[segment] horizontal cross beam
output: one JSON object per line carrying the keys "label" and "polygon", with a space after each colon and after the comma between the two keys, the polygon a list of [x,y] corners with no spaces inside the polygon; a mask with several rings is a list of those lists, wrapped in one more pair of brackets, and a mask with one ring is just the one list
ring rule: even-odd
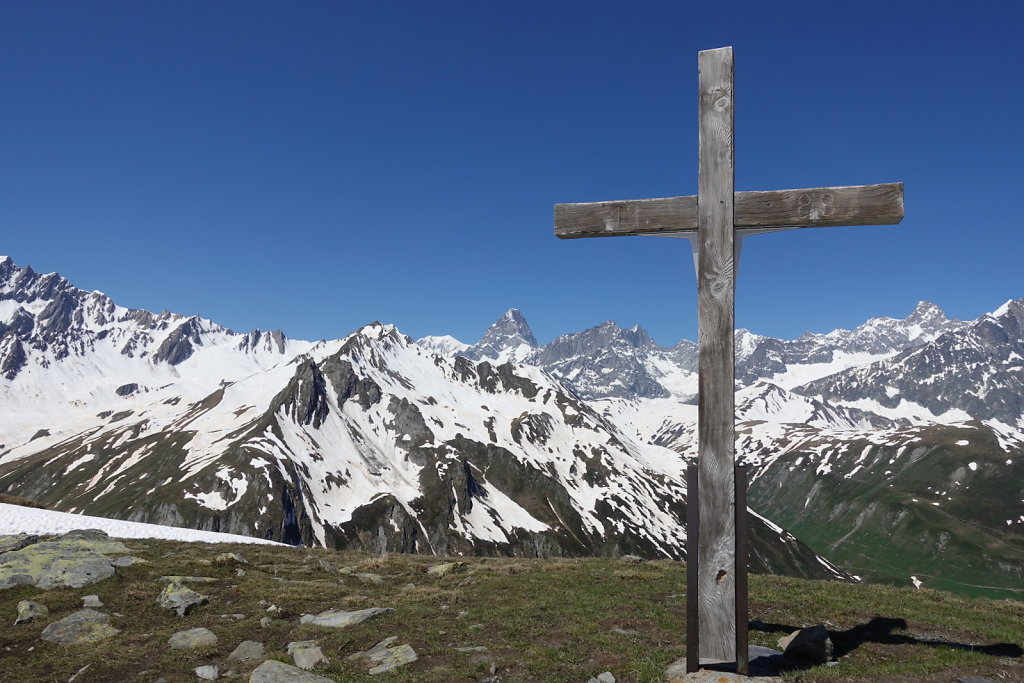
{"label": "horizontal cross beam", "polygon": [[[899,223],[904,215],[903,183],[767,191],[734,192],[734,222],[737,229],[847,226],[852,225],[885,225]],[[555,236],[564,239],[610,236],[654,235],[696,231],[698,224],[698,196],[682,196],[668,198],[561,204],[555,205]]]}

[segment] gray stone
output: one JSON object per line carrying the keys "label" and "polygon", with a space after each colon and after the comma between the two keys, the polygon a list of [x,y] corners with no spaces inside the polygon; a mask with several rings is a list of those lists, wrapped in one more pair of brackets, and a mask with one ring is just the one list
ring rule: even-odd
{"label": "gray stone", "polygon": [[249,679],[249,683],[336,683],[331,679],[311,673],[276,660],[268,660],[254,670]]}
{"label": "gray stone", "polygon": [[340,610],[328,610],[316,615],[305,614],[300,617],[300,624],[311,624],[321,626],[340,628],[359,623],[382,614],[394,612],[394,609],[374,607],[351,612]]}
{"label": "gray stone", "polygon": [[318,560],[318,564],[319,568],[328,573],[335,574],[339,573],[339,568],[333,563],[326,559],[322,558]]}
{"label": "gray stone", "polygon": [[82,588],[114,575],[112,560],[106,554],[128,553],[129,549],[119,542],[107,538],[105,534],[95,537],[89,532],[70,532],[54,540],[35,543],[0,554],[0,589],[26,583],[30,583],[46,590],[59,587]]}
{"label": "gray stone", "polygon": [[246,615],[242,613],[232,613],[228,614],[221,614],[217,616],[224,618],[238,620],[244,620],[246,617]]}
{"label": "gray stone", "polygon": [[368,650],[355,653],[346,658],[349,660],[358,660],[383,651],[387,649],[390,645],[398,639],[398,636],[390,636],[376,644]]}
{"label": "gray stone", "polygon": [[27,534],[18,534],[16,535],[0,536],[0,554],[11,551],[16,551],[38,542],[39,538],[37,535]]}
{"label": "gray stone", "polygon": [[82,597],[83,605],[85,607],[102,607],[103,605],[98,596],[94,594]]}
{"label": "gray stone", "polygon": [[195,674],[201,679],[206,680],[217,680],[220,676],[220,672],[217,665],[204,665],[206,666],[201,666],[194,669]]}
{"label": "gray stone", "polygon": [[249,564],[249,562],[239,555],[233,552],[220,553],[214,558],[214,562],[220,563],[237,564]]}
{"label": "gray stone", "polygon": [[176,611],[179,616],[184,616],[198,606],[207,604],[209,600],[208,596],[202,595],[180,584],[171,582],[167,584],[157,599],[157,603],[162,607]]}
{"label": "gray stone", "polygon": [[833,652],[833,645],[828,635],[827,629],[821,624],[807,628],[801,629],[779,639],[778,644],[787,658],[802,659],[818,664],[822,664],[831,659]]}
{"label": "gray stone", "polygon": [[369,669],[369,674],[377,674],[387,672],[417,660],[417,656],[413,649],[410,645],[406,644],[395,647],[392,647],[368,656],[367,659],[375,665]]}
{"label": "gray stone", "polygon": [[629,554],[623,555],[620,559],[620,561],[630,563],[640,563],[645,562],[643,558],[636,555]]}
{"label": "gray stone", "polygon": [[259,623],[261,627],[265,628],[270,626],[273,620],[269,617],[264,617],[262,618],[261,618]]}
{"label": "gray stone", "polygon": [[198,627],[177,632],[170,637],[168,643],[171,649],[187,649],[214,646],[218,641],[217,636],[208,629],[202,627]]}
{"label": "gray stone", "polygon": [[120,632],[108,623],[110,619],[109,615],[89,609],[81,609],[60,620],[49,624],[42,632],[43,639],[52,642],[64,645],[75,645],[93,643],[110,637]]}
{"label": "gray stone", "polygon": [[616,680],[614,676],[609,670],[600,674],[596,677],[589,679],[588,683],[616,683]]}
{"label": "gray stone", "polygon": [[964,676],[957,679],[958,683],[997,683],[993,679],[981,677],[968,676]]}
{"label": "gray stone", "polygon": [[241,643],[228,655],[227,659],[237,661],[247,661],[261,658],[264,654],[265,648],[262,643],[255,641],[248,640]]}
{"label": "gray stone", "polygon": [[47,616],[49,612],[47,607],[37,602],[27,600],[23,600],[18,603],[17,610],[18,615],[14,623],[16,625],[30,622],[37,618]]}
{"label": "gray stone", "polygon": [[163,576],[158,579],[160,583],[169,584],[202,583],[213,583],[217,580],[211,577],[176,575],[170,576]]}
{"label": "gray stone", "polygon": [[146,560],[131,556],[123,556],[115,559],[112,564],[116,567],[127,567],[147,562]]}
{"label": "gray stone", "polygon": [[[470,646],[466,647],[459,647],[453,648],[459,652],[480,652],[487,651],[488,648],[485,646]],[[592,681],[595,679],[591,679]]]}
{"label": "gray stone", "polygon": [[287,644],[286,649],[288,653],[293,659],[296,666],[302,669],[307,670],[314,668],[317,664],[324,663],[328,663],[328,659],[324,655],[316,641],[295,641]]}
{"label": "gray stone", "polygon": [[236,576],[241,577],[246,575],[246,571],[240,567],[239,567],[235,569],[236,573]]}
{"label": "gray stone", "polygon": [[466,566],[466,562],[453,562],[449,563],[443,563],[431,566],[427,568],[426,573],[430,575],[443,576],[451,573],[455,573],[461,570]]}

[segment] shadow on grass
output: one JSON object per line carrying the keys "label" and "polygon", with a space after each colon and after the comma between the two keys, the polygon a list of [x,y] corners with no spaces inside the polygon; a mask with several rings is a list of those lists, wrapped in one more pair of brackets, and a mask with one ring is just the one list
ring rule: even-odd
{"label": "shadow on grass", "polygon": [[[828,629],[828,634],[834,646],[833,658],[837,659],[851,652],[865,643],[877,643],[891,645],[923,645],[931,647],[940,647],[973,652],[999,657],[1018,658],[1024,656],[1024,650],[1018,644],[1004,643],[985,645],[975,645],[938,639],[920,638],[896,632],[905,630],[907,626],[906,620],[894,618],[876,617],[868,622],[844,631]],[[793,626],[752,621],[749,629],[765,632],[778,632],[788,634],[800,629]]]}

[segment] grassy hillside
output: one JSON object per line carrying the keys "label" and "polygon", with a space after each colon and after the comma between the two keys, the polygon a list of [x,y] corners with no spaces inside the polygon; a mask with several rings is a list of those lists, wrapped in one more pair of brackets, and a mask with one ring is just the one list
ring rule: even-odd
{"label": "grassy hillside", "polygon": [[[226,665],[226,656],[244,639],[265,644],[265,657],[289,662],[287,642],[315,639],[330,662],[318,665],[313,672],[340,681],[582,681],[608,670],[621,682],[662,681],[666,667],[684,654],[685,566],[671,561],[640,562],[606,559],[565,559],[543,560],[464,558],[465,564],[440,577],[425,572],[440,559],[414,555],[375,555],[301,548],[127,540],[126,545],[147,562],[117,569],[117,575],[81,589],[43,590],[26,584],[0,591],[0,670],[22,682],[67,680],[88,665],[75,681],[196,681],[195,667],[214,663],[235,674],[225,680],[245,680],[258,662]],[[778,637],[799,626],[826,623],[842,656],[836,665],[788,673],[791,681],[946,681],[969,675],[1024,680],[1020,646],[1024,640],[1024,602],[964,598],[936,591],[809,581],[775,576],[751,576],[750,618],[762,629],[751,632],[751,643],[775,647]],[[97,593],[119,634],[94,644],[64,647],[40,639],[43,627],[80,609],[83,596]],[[210,597],[209,603],[182,617],[155,604],[164,575],[199,575],[214,581],[190,586]],[[390,636],[416,650],[418,660],[379,677],[367,673],[368,665],[345,658]],[[341,630],[299,623],[299,615],[333,609],[357,610],[371,607],[392,607],[395,611]],[[203,626],[217,634],[218,644],[191,650],[170,650],[168,640],[173,632]],[[49,617],[12,627],[19,600],[34,600],[49,608]],[[245,557],[247,564],[213,560],[227,550]],[[974,652],[965,646],[989,646],[1009,644]]]}

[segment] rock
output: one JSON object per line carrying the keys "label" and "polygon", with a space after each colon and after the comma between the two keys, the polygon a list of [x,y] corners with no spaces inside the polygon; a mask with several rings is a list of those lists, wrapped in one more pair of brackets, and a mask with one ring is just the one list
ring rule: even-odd
{"label": "rock", "polygon": [[60,620],[49,624],[42,632],[43,639],[52,642],[64,645],[77,645],[97,642],[121,632],[109,624],[110,616],[91,609],[81,609]]}
{"label": "rock", "polygon": [[383,651],[387,649],[390,645],[398,639],[398,636],[391,636],[381,641],[366,651],[358,652],[347,657],[348,660],[358,660]]}
{"label": "rock", "polygon": [[302,669],[307,670],[314,668],[317,664],[324,663],[328,663],[328,659],[324,656],[322,651],[315,641],[295,641],[287,644],[287,653],[291,655],[296,666]]}
{"label": "rock", "polygon": [[262,643],[255,641],[248,640],[241,643],[228,655],[227,659],[235,661],[247,661],[261,658],[264,654],[265,648]]}
{"label": "rock", "polygon": [[201,679],[206,680],[217,680],[220,676],[220,672],[218,666],[214,665],[204,665],[206,666],[201,666],[194,669],[195,674]]}
{"label": "rock", "polygon": [[[453,648],[459,652],[478,652],[487,651],[488,648],[485,646],[470,646],[466,647],[459,647]],[[591,679],[592,682],[597,679]]]}
{"label": "rock", "polygon": [[249,562],[239,555],[233,552],[225,552],[217,555],[214,559],[214,563],[241,564],[249,564]]}
{"label": "rock", "polygon": [[328,560],[322,558],[318,560],[318,564],[319,568],[328,573],[334,574],[338,574],[340,570],[336,565]]}
{"label": "rock", "polygon": [[14,623],[16,625],[30,622],[39,617],[46,617],[49,613],[48,608],[41,604],[33,601],[23,600],[18,603],[17,610],[18,615]]}
{"label": "rock", "polygon": [[426,573],[430,575],[443,576],[450,573],[455,573],[467,566],[465,562],[452,562],[434,565],[427,568]]}
{"label": "rock", "polygon": [[100,607],[104,605],[99,599],[98,595],[93,594],[82,597],[83,605],[85,607]]}
{"label": "rock", "polygon": [[179,616],[184,616],[190,612],[196,607],[207,604],[209,600],[208,596],[202,595],[178,583],[168,583],[158,597],[157,602],[161,607],[177,611]]}
{"label": "rock", "polygon": [[377,674],[387,672],[417,660],[417,656],[413,649],[410,645],[406,644],[386,649],[368,656],[367,659],[376,665],[369,669],[369,674]]}
{"label": "rock", "polygon": [[147,563],[147,561],[133,556],[123,556],[115,559],[112,564],[116,567],[127,567],[142,563]]}
{"label": "rock", "polygon": [[[36,542],[0,554],[0,589],[22,584],[29,583],[46,590],[59,587],[79,588],[90,585],[114,575],[112,560],[104,555],[131,552],[122,543],[110,539],[100,532],[85,531],[81,532],[70,532],[51,541]],[[16,537],[22,540],[8,544],[12,548],[23,543],[27,539]]]}
{"label": "rock", "polygon": [[158,579],[161,583],[168,584],[202,583],[213,583],[217,580],[211,577],[195,576],[181,576],[173,575],[171,576],[163,576]]}
{"label": "rock", "polygon": [[273,620],[269,617],[262,617],[259,622],[261,627],[265,628],[270,626]]}
{"label": "rock", "polygon": [[218,641],[217,636],[208,629],[202,627],[198,627],[177,632],[170,637],[168,643],[171,649],[187,649],[214,646]]}
{"label": "rock", "polygon": [[377,584],[383,583],[384,576],[378,574],[361,572],[353,572],[351,575],[361,580],[366,581]]}
{"label": "rock", "polygon": [[245,570],[239,567],[237,568],[236,569],[236,576],[240,577],[245,576],[246,572]]}
{"label": "rock", "polygon": [[304,671],[300,669],[275,660],[268,660],[254,670],[249,679],[249,683],[336,683],[330,679]]}
{"label": "rock", "polygon": [[241,613],[233,613],[229,614],[221,614],[217,616],[224,618],[238,620],[244,620],[246,617],[246,615]]}
{"label": "rock", "polygon": [[341,628],[362,622],[382,614],[394,612],[394,609],[375,607],[351,612],[340,610],[328,610],[316,615],[305,614],[300,617],[300,624],[312,624],[321,626]]}
{"label": "rock", "polygon": [[636,555],[629,554],[623,555],[620,559],[620,561],[630,563],[640,563],[644,562],[644,558]]}
{"label": "rock", "polygon": [[833,645],[828,635],[827,629],[821,625],[818,625],[799,630],[779,639],[778,644],[787,658],[791,658],[807,660],[816,664],[822,664],[830,659],[833,653]]}
{"label": "rock", "polygon": [[0,554],[11,551],[16,551],[38,542],[39,538],[37,535],[27,534],[18,534],[14,535],[0,536]]}
{"label": "rock", "polygon": [[614,676],[609,670],[600,674],[596,677],[589,679],[588,683],[616,683],[616,680]]}

